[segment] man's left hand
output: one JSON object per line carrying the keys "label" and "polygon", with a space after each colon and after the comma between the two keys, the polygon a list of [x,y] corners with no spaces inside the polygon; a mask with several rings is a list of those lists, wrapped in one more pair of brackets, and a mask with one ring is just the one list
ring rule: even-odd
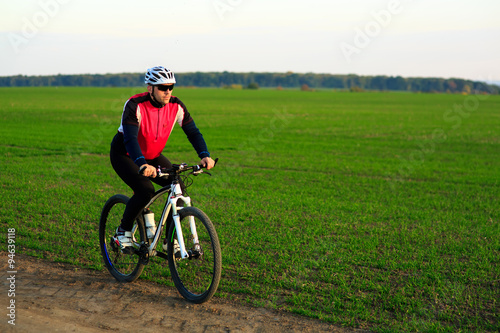
{"label": "man's left hand", "polygon": [[200,164],[205,167],[206,167],[207,170],[209,170],[214,167],[215,163],[215,162],[212,158],[208,157],[206,157],[202,159]]}

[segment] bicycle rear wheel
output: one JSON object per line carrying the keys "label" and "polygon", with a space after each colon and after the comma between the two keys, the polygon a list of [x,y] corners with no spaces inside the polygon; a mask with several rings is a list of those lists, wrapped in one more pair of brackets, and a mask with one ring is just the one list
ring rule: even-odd
{"label": "bicycle rear wheel", "polygon": [[120,224],[127,203],[129,199],[126,195],[117,194],[111,197],[106,203],[103,208],[100,219],[99,232],[99,238],[102,257],[107,268],[112,275],[120,282],[131,282],[136,280],[141,274],[144,268],[143,264],[140,257],[137,253],[141,244],[145,241],[146,237],[143,222],[137,219],[132,231],[134,242],[136,246],[131,254],[124,254],[119,247],[113,240],[116,230]]}
{"label": "bicycle rear wheel", "polygon": [[[215,293],[218,287],[220,279],[222,266],[221,251],[217,234],[213,225],[207,215],[197,208],[193,207],[187,207],[180,210],[179,214],[184,241],[187,252],[191,254],[189,259],[179,259],[179,252],[176,257],[174,242],[177,237],[175,223],[172,222],[167,235],[168,253],[169,266],[174,283],[181,295],[190,302],[197,303],[202,303],[208,301]],[[194,244],[189,219],[192,215],[194,219],[199,240],[199,244]]]}

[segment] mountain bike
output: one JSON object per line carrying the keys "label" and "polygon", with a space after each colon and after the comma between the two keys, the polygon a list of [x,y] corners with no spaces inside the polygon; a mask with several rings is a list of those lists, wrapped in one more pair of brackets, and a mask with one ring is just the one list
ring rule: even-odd
{"label": "mountain bike", "polygon": [[[214,225],[205,213],[198,208],[192,206],[192,201],[185,189],[192,184],[192,177],[207,173],[200,164],[190,166],[184,164],[175,164],[169,169],[158,168],[157,177],[168,178],[172,181],[171,185],[163,187],[156,191],[149,203],[145,206],[143,212],[136,218],[132,231],[134,246],[121,250],[120,246],[116,244],[113,237],[120,223],[129,198],[121,194],[117,194],[109,198],[102,209],[99,228],[99,237],[101,252],[105,264],[112,276],[121,282],[131,282],[137,279],[152,259],[160,261],[160,265],[167,263],[175,286],[183,297],[192,303],[202,303],[208,301],[215,293],[219,284],[221,273],[221,251],[218,237]],[[153,226],[148,221],[153,207],[160,211],[158,223]],[[159,242],[165,229],[166,234],[163,242]],[[166,200],[163,205],[161,199]],[[190,174],[181,175],[186,172]]]}

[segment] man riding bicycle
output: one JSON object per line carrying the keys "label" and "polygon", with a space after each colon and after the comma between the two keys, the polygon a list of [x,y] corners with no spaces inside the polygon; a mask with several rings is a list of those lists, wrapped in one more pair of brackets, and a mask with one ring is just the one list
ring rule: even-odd
{"label": "man riding bicycle", "polygon": [[169,186],[169,180],[155,178],[157,165],[163,168],[171,168],[172,164],[162,153],[171,132],[176,122],[180,125],[201,160],[200,164],[211,170],[214,164],[203,137],[183,103],[176,97],[171,94],[176,82],[174,73],[161,65],[147,70],[145,77],[145,82],[148,86],[146,92],[132,96],[125,104],[118,133],[114,137],[111,144],[110,157],[112,166],[118,175],[134,192],[126,206],[121,223],[116,232],[114,240],[122,249],[132,246],[132,236],[131,232],[135,220],[152,197],[155,190],[151,180],[161,186]]}

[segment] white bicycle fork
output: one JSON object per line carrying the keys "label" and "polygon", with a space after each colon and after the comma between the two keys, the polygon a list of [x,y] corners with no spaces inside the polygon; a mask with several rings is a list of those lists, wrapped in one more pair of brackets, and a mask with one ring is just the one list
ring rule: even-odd
{"label": "white bicycle fork", "polygon": [[[178,212],[183,207],[177,207],[177,202],[180,198],[188,207],[191,207],[191,201],[190,197],[186,197],[182,195],[182,191],[179,183],[172,186],[169,200],[170,200],[172,207],[172,215],[176,230],[177,239],[179,244],[182,259],[190,257],[186,250],[184,239],[181,227],[180,218]],[[189,216],[190,229],[193,239],[193,243],[194,245],[199,243],[195,222],[193,216]]]}

